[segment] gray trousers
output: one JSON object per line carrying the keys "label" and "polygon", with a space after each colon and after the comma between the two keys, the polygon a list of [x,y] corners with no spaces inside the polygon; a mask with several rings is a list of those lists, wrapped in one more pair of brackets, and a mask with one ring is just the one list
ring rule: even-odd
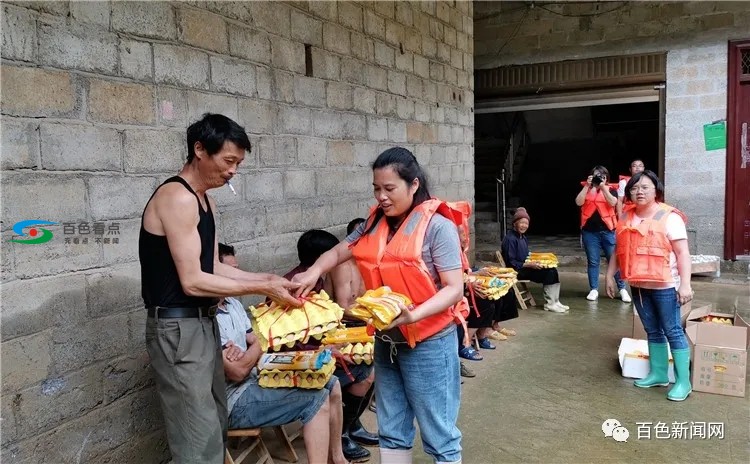
{"label": "gray trousers", "polygon": [[164,418],[169,446],[174,464],[223,464],[226,445],[226,433],[228,425],[225,383],[218,325],[213,318],[148,318],[146,326],[146,343],[154,374],[156,386]]}

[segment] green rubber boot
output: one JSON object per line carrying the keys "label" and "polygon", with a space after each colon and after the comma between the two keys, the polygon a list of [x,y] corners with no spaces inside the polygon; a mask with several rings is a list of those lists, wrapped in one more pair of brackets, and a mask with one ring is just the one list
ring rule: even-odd
{"label": "green rubber boot", "polygon": [[634,381],[634,385],[641,388],[648,388],[656,386],[669,386],[668,373],[668,361],[669,357],[668,348],[668,344],[664,343],[648,343],[649,353],[649,361],[650,369],[649,373],[645,378]]}
{"label": "green rubber boot", "polygon": [[672,350],[672,355],[674,362],[675,380],[675,384],[669,391],[667,395],[667,399],[674,401],[684,401],[692,391],[690,379],[690,349]]}

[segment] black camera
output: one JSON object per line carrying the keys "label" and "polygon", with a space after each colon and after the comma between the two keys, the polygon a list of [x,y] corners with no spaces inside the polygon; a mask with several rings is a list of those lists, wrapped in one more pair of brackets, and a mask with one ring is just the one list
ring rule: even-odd
{"label": "black camera", "polygon": [[591,182],[593,186],[598,186],[605,180],[599,175],[594,175]]}

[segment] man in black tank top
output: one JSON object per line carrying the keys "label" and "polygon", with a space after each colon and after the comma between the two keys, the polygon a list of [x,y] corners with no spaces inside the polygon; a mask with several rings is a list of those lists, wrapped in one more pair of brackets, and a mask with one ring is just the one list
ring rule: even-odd
{"label": "man in black tank top", "polygon": [[143,298],[147,311],[146,341],[166,426],[168,441],[175,464],[200,463],[222,464],[224,460],[227,420],[225,384],[218,326],[213,321],[219,297],[260,293],[280,302],[296,305],[301,303],[288,292],[298,286],[283,278],[269,274],[249,273],[219,262],[214,218],[215,202],[205,194],[207,190],[224,186],[233,177],[251,146],[245,130],[229,118],[216,114],[207,114],[187,129],[188,160],[179,174],[165,181],[154,193],[144,209],[139,240]]}

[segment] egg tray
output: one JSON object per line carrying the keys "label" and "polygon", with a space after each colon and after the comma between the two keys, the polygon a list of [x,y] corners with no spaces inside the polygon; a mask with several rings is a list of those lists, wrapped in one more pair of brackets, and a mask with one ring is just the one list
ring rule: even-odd
{"label": "egg tray", "polygon": [[356,364],[358,365],[363,363],[369,365],[373,362],[374,343],[370,342],[364,343],[351,343],[344,346],[338,350],[341,356],[348,364]]}
{"label": "egg tray", "polygon": [[318,294],[311,294],[304,302],[302,307],[294,308],[282,306],[272,302],[270,306],[262,304],[257,307],[250,306],[251,323],[263,351],[270,349],[277,351],[285,347],[293,347],[296,342],[307,343],[310,338],[321,340],[323,336],[339,327],[344,311],[340,306],[330,299],[326,292],[322,291]]}
{"label": "egg tray", "polygon": [[334,373],[336,365],[335,359],[332,359],[320,369],[316,370],[312,370],[308,369],[299,371],[271,369],[273,370],[261,370],[259,373],[258,385],[264,388],[287,388],[320,389],[324,388]]}

